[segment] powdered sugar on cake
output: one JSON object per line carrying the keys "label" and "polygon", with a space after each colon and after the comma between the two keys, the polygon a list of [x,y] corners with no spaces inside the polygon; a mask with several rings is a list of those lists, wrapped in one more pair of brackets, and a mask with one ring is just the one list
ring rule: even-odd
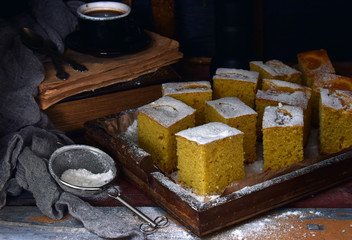
{"label": "powdered sugar on cake", "polygon": [[265,63],[264,63],[261,61],[252,61],[252,63],[258,66],[263,69],[267,72],[273,76],[285,76],[293,74],[299,74],[301,73],[297,70],[291,67],[286,65],[280,61],[278,60],[272,60]]}
{"label": "powdered sugar on cake", "polygon": [[141,107],[139,110],[145,114],[152,118],[163,126],[165,127],[169,127],[187,116],[193,114],[196,110],[180,101],[168,96],[164,96],[153,102],[147,105]]}
{"label": "powdered sugar on cake", "polygon": [[205,124],[197,127],[191,128],[179,132],[175,135],[183,137],[191,141],[197,142],[199,144],[208,144],[208,143],[228,137],[244,133],[239,130],[228,126],[228,125],[218,122],[210,122],[212,123]]}
{"label": "powdered sugar on cake", "polygon": [[227,97],[223,98],[211,101],[207,101],[207,105],[208,104],[218,111],[224,118],[232,118],[240,116],[257,114],[256,113],[252,108],[251,108],[244,103],[239,99],[235,97]]}
{"label": "powdered sugar on cake", "polygon": [[265,110],[263,120],[263,128],[278,127],[296,126],[303,125],[303,112],[302,108],[294,106],[284,106],[280,103],[279,106],[269,106],[265,108]]}
{"label": "powdered sugar on cake", "polygon": [[243,81],[248,81],[252,82],[257,83],[259,75],[259,73],[254,71],[250,71],[241,69],[227,68],[218,68],[213,78],[222,78],[233,79]]}
{"label": "powdered sugar on cake", "polygon": [[163,94],[166,95],[182,93],[186,93],[203,92],[212,92],[211,85],[209,81],[195,81],[191,82],[174,82],[164,83],[162,84]]}
{"label": "powdered sugar on cake", "polygon": [[350,91],[336,90],[335,92],[327,89],[321,88],[320,90],[322,102],[323,105],[334,109],[341,109],[352,110],[352,101],[351,103],[352,96],[352,92]]}
{"label": "powdered sugar on cake", "polygon": [[273,79],[263,79],[263,81],[268,82],[270,84],[275,85],[273,86],[285,87],[290,88],[294,90],[304,90],[305,88],[305,87],[299,84],[294,83],[286,81]]}
{"label": "powdered sugar on cake", "polygon": [[272,100],[277,102],[281,102],[290,105],[299,105],[305,108],[308,106],[308,98],[306,93],[301,91],[296,91],[292,93],[288,92],[280,92],[269,90],[266,91],[258,90],[256,96],[258,98]]}

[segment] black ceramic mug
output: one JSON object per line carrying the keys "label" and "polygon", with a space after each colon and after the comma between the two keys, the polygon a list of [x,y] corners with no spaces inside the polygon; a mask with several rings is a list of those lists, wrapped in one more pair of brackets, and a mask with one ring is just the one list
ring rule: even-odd
{"label": "black ceramic mug", "polygon": [[117,2],[92,2],[81,5],[77,10],[78,20],[78,30],[86,40],[91,44],[91,47],[96,48],[105,49],[114,48],[119,45],[123,43],[124,35],[127,31],[129,27],[128,25],[130,21],[129,19],[131,8],[127,5],[123,3]]}

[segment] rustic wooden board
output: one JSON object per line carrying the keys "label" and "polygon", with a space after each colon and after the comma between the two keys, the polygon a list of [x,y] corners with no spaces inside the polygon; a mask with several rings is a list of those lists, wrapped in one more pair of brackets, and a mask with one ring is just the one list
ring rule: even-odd
{"label": "rustic wooden board", "polygon": [[126,176],[158,204],[161,206],[198,236],[203,236],[258,215],[262,213],[331,187],[344,181],[352,179],[352,150],[349,149],[333,156],[322,156],[307,160],[308,165],[300,164],[288,171],[280,171],[269,174],[265,173],[246,178],[239,184],[231,184],[222,195],[214,199],[200,199],[188,190],[183,188],[153,166],[151,157],[122,134],[136,119],[137,113],[136,109],[125,112],[90,121],[85,124],[87,142],[99,147],[107,152],[118,162]]}
{"label": "rustic wooden board", "polygon": [[151,40],[150,44],[146,49],[134,54],[130,54],[112,58],[100,58],[76,52],[69,49],[66,51],[65,55],[86,66],[89,70],[85,72],[78,72],[65,65],[65,69],[70,75],[69,79],[65,81],[61,80],[56,77],[56,70],[51,62],[45,64],[45,79],[40,85],[37,97],[37,101],[42,110],[61,100],[79,93],[89,91],[119,83],[131,81],[139,77],[156,71],[160,68],[177,62],[183,55],[179,50],[179,42],[148,31]]}

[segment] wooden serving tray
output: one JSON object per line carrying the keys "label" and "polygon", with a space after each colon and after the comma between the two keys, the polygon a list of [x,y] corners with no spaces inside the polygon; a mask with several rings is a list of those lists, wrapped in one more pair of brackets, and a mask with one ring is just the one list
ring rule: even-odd
{"label": "wooden serving tray", "polygon": [[124,133],[136,120],[139,111],[135,109],[85,122],[86,138],[87,142],[100,148],[110,154],[116,161],[127,178],[135,184],[153,200],[198,236],[203,236],[252,217],[328,188],[352,178],[352,147],[340,153],[332,156],[322,156],[318,154],[318,146],[316,142],[316,135],[312,132],[312,136],[305,149],[305,158],[303,162],[291,166],[283,170],[266,173],[251,174],[241,181],[236,181],[226,188],[222,194],[216,197],[201,197],[194,194],[188,189],[184,188],[171,177],[163,173],[153,165],[151,156],[142,149]]}

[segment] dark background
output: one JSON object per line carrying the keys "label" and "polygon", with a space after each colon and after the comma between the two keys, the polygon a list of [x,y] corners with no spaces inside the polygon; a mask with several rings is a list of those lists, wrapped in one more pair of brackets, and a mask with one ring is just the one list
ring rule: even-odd
{"label": "dark background", "polygon": [[[261,1],[252,1],[254,6],[251,12],[245,12],[253,20],[248,27],[252,32],[251,39],[246,43],[251,46],[252,52],[249,51],[253,58],[265,60],[276,58],[285,61],[296,61],[296,54],[303,51],[325,48],[333,61],[345,61],[352,60],[352,50],[351,46],[352,40],[351,26],[352,22],[352,1],[340,0],[264,0]],[[176,12],[177,38],[181,43],[182,49],[186,55],[205,56],[213,57],[216,53],[216,46],[215,41],[217,37],[226,38],[226,35],[219,36],[215,33],[219,30],[214,27],[217,18],[225,18],[222,13],[215,15],[214,10],[219,5],[231,5],[226,3],[231,1],[198,1],[176,0]],[[229,18],[235,18],[234,13],[231,17],[231,12],[236,13],[235,9],[228,9],[229,14]],[[239,44],[236,48],[240,49],[245,46]],[[244,35],[238,34],[238,39]],[[244,0],[250,3],[251,0]]]}
{"label": "dark background", "polygon": [[[215,57],[219,55],[229,54],[234,58],[245,58],[241,55],[246,55],[247,59],[263,60],[276,59],[292,62],[296,60],[296,54],[303,51],[323,48],[327,50],[330,57],[333,61],[347,61],[352,60],[352,51],[351,47],[352,37],[351,29],[352,1],[342,0],[173,0],[131,0],[133,10],[137,23],[149,30],[155,31],[155,20],[152,16],[151,6],[157,1],[161,7],[164,2],[174,2],[174,9],[160,8],[160,11],[173,11],[174,17],[174,33],[171,37],[179,41],[181,45],[181,50],[186,56],[195,57]],[[30,6],[31,0],[13,0],[8,2],[0,8],[0,17],[7,19],[19,13]],[[241,6],[244,4],[251,4],[250,8]],[[230,25],[223,29],[226,24]]]}

